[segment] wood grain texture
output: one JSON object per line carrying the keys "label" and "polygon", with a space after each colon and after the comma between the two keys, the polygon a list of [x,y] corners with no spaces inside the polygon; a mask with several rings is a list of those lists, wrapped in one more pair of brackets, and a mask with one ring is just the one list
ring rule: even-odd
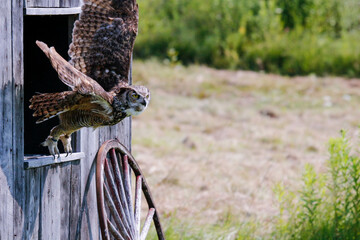
{"label": "wood grain texture", "polygon": [[49,4],[49,7],[60,7],[60,0],[48,0]]}
{"label": "wood grain texture", "polygon": [[42,196],[40,209],[40,225],[39,234],[41,239],[60,240],[61,224],[61,199],[65,196],[61,196],[60,185],[60,169],[59,165],[54,167],[46,167],[42,168],[42,177],[45,181],[43,186],[41,190],[41,196]]}
{"label": "wood grain texture", "polygon": [[35,168],[43,167],[49,165],[59,164],[72,161],[76,161],[85,157],[85,154],[81,152],[76,152],[66,156],[68,154],[60,154],[60,158],[55,158],[54,160],[53,156],[45,155],[47,156],[28,156],[28,155],[24,157],[24,161],[23,163],[24,169],[28,169]]}
{"label": "wood grain texture", "polygon": [[89,128],[83,128],[78,132],[77,137],[78,143],[77,150],[85,153],[85,159],[81,165],[81,194],[80,211],[80,215],[78,223],[77,228],[76,238],[87,239],[98,239],[100,235],[99,229],[96,199],[95,172],[95,166],[94,161],[97,151],[99,147],[98,143],[99,133],[99,129],[95,130],[95,131]]}
{"label": "wood grain texture", "polygon": [[1,186],[0,193],[0,199],[1,203],[0,212],[0,239],[19,239],[21,235],[23,223],[22,209],[24,201],[23,188],[24,174],[21,166],[19,169],[19,164],[23,155],[23,97],[23,78],[22,31],[22,16],[23,8],[21,0],[10,0],[3,3],[0,9],[0,22],[2,26],[0,44],[2,47],[0,50],[0,115],[0,182]]}
{"label": "wood grain texture", "polygon": [[12,78],[12,58],[11,49],[12,45],[11,24],[11,15],[12,1],[4,1],[0,10],[0,22],[2,26],[0,42],[1,49],[0,50],[0,125],[0,181],[1,185],[0,190],[0,239],[13,239],[13,215],[14,203],[12,195],[14,190],[13,181],[14,174],[13,176],[12,155],[13,147],[12,126],[13,122],[12,109],[13,111],[12,96],[13,85]]}
{"label": "wood grain texture", "polygon": [[38,7],[41,8],[60,8],[79,7],[81,4],[80,0],[25,0],[25,7],[28,8]]}
{"label": "wood grain texture", "polygon": [[80,0],[61,0],[60,3],[60,7],[67,8],[72,7],[76,7],[81,5],[81,4]]}
{"label": "wood grain texture", "polygon": [[[0,22],[2,26],[0,44],[0,110],[0,239],[75,239],[80,236],[76,231],[79,227],[81,233],[81,239],[99,239],[99,233],[96,200],[95,181],[93,160],[100,145],[106,140],[117,137],[126,146],[130,147],[130,118],[126,119],[114,127],[107,127],[101,130],[84,129],[80,134],[80,149],[84,149],[86,161],[77,160],[69,163],[62,163],[52,167],[42,167],[24,171],[23,166],[23,125],[23,102],[24,94],[23,83],[23,0],[11,0],[2,2],[0,10]],[[79,7],[79,1],[67,0],[54,1],[34,0],[25,0],[25,4],[42,7],[47,7],[51,4],[62,7]]]}
{"label": "wood grain texture", "polygon": [[26,8],[29,7],[49,7],[49,0],[26,0]]}
{"label": "wood grain texture", "polygon": [[14,187],[13,196],[15,200],[13,214],[14,218],[13,239],[21,239],[24,221],[23,210],[25,201],[24,188],[24,181],[25,173],[23,168],[24,144],[24,110],[23,112],[24,104],[24,67],[23,60],[24,62],[23,47],[23,0],[12,0],[12,58],[13,100],[12,98],[13,108],[12,114],[13,122],[12,128],[13,136],[13,165]]}
{"label": "wood grain texture", "polygon": [[25,11],[25,15],[73,15],[78,14],[81,12],[81,8],[79,7],[70,7],[68,8],[26,8]]}
{"label": "wood grain texture", "polygon": [[0,239],[12,239],[13,237],[13,204],[12,197],[8,184],[7,177],[3,171],[7,171],[7,174],[12,173],[5,168],[0,169],[0,182],[6,187],[1,187],[0,190],[0,202],[1,200],[0,209]]}
{"label": "wood grain texture", "polygon": [[76,239],[75,236],[77,221],[79,217],[80,187],[80,160],[64,163],[51,167],[46,167],[31,169],[25,171],[25,188],[24,227],[22,234],[22,239]]}
{"label": "wood grain texture", "polygon": [[70,202],[71,204],[69,212],[69,238],[67,239],[76,239],[76,232],[78,220],[80,216],[81,191],[81,182],[80,184],[81,176],[81,168],[80,161],[73,161],[75,162],[71,162],[71,166],[70,187]]}
{"label": "wood grain texture", "polygon": [[69,238],[70,228],[70,220],[71,196],[71,189],[70,191],[71,185],[70,186],[71,180],[71,162],[66,162],[68,163],[64,163],[59,166],[60,190],[60,224],[61,227],[60,232],[60,239],[71,239]]}
{"label": "wood grain texture", "polygon": [[42,169],[34,169],[32,170],[25,171],[25,196],[24,219],[24,227],[22,236],[24,240],[39,239],[39,217],[41,202],[40,203],[41,197],[41,186],[42,184],[41,179],[41,175]]}

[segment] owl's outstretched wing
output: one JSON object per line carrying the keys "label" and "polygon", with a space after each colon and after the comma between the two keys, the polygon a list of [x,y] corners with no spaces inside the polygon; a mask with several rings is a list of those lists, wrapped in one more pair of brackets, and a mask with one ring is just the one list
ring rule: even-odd
{"label": "owl's outstretched wing", "polygon": [[135,0],[84,0],[79,20],[75,21],[75,26],[73,30],[72,41],[69,51],[69,55],[71,59],[70,63],[77,69],[96,81],[107,91],[111,89],[122,82],[128,83],[128,79],[131,57],[136,36],[138,29],[138,6]]}
{"label": "owl's outstretched wing", "polygon": [[87,95],[96,95],[101,97],[108,102],[112,103],[113,99],[112,95],[104,90],[98,83],[75,68],[57,53],[54,47],[49,48],[46,44],[40,41],[36,41],[36,43],[39,47],[46,55],[50,60],[51,64],[58,73],[60,79],[67,85],[73,89],[71,90]]}

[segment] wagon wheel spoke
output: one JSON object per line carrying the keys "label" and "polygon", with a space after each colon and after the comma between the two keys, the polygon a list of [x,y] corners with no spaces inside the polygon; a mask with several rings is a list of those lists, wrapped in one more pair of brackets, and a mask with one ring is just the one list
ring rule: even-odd
{"label": "wagon wheel spoke", "polygon": [[152,207],[149,211],[144,224],[140,237],[141,240],[145,240],[146,237],[150,227],[151,221],[153,220],[154,212],[155,214],[155,209],[153,208]]}
{"label": "wagon wheel spoke", "polygon": [[127,235],[131,235],[132,231],[129,222],[129,217],[127,217],[124,211],[123,205],[121,203],[121,196],[117,190],[116,187],[115,183],[112,176],[111,171],[107,163],[107,159],[105,159],[104,169],[106,178],[109,185],[110,190],[109,192],[108,188],[105,183],[103,184],[105,200],[107,206],[111,213],[114,218],[115,221],[118,228],[122,228],[126,231]]}
{"label": "wagon wheel spoke", "polygon": [[142,180],[142,176],[137,176],[136,180],[135,199],[135,204],[134,208],[135,208],[134,212],[135,224],[136,236],[139,240],[140,234],[140,221],[141,203],[141,190]]}
{"label": "wagon wheel spoke", "polygon": [[[97,156],[96,184],[97,192],[97,198],[100,226],[102,235],[102,239],[107,240],[113,239],[120,240],[145,240],[152,222],[154,222],[158,237],[161,240],[165,239],[162,230],[158,214],[147,184],[138,165],[133,157],[124,146],[119,143],[118,140],[109,140],[102,145]],[[149,209],[141,230],[141,214],[142,194],[144,195]],[[131,176],[135,174],[134,195],[133,199],[132,192]]]}

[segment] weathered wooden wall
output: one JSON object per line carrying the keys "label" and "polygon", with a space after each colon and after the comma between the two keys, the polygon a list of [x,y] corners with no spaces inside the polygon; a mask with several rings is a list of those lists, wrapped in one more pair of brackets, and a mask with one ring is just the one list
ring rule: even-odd
{"label": "weathered wooden wall", "polygon": [[25,170],[24,209],[24,226],[22,232],[22,239],[49,239],[53,240],[72,239],[100,239],[100,234],[97,209],[95,179],[95,162],[96,154],[101,145],[107,140],[117,138],[129,148],[130,146],[130,119],[125,119],[124,121],[115,126],[101,128],[94,131],[91,129],[82,129],[75,137],[76,144],[75,145],[76,150],[85,153],[84,159]]}
{"label": "weathered wooden wall", "polygon": [[131,125],[131,119],[127,118],[120,123],[114,126],[100,128],[94,131],[91,129],[82,129],[78,135],[77,144],[80,151],[86,153],[87,159],[84,159],[81,163],[81,216],[80,225],[79,227],[81,235],[81,239],[100,239],[101,234],[99,228],[96,198],[95,169],[96,164],[93,160],[96,156],[97,151],[104,142],[110,139],[117,138],[122,143],[130,149],[131,135],[130,129]]}
{"label": "weathered wooden wall", "polygon": [[23,80],[23,55],[22,48],[23,8],[23,0],[10,0],[6,1],[2,1],[0,7],[0,27],[1,25],[0,50],[0,239],[20,239],[23,222],[23,215],[22,208],[24,204],[23,185],[24,185],[23,156]]}
{"label": "weathered wooden wall", "polygon": [[81,1],[80,0],[24,0],[25,2],[25,6],[28,8],[60,8],[79,7],[81,3]]}
{"label": "weathered wooden wall", "polygon": [[24,170],[24,135],[23,111],[24,107],[23,38],[23,14],[24,2],[27,7],[78,7],[81,1],[75,0],[17,0],[6,0],[0,6],[0,24],[1,28],[0,37],[0,85],[0,240],[25,239],[99,239],[100,235],[97,211],[95,181],[95,159],[97,151],[102,143],[109,139],[117,138],[130,149],[131,138],[131,119],[127,119],[115,126],[101,128],[94,131],[90,129],[82,129],[75,137],[76,145],[74,150],[84,152],[85,159],[32,169]]}
{"label": "weathered wooden wall", "polygon": [[23,209],[24,213],[24,225],[22,233],[22,239],[52,239],[56,240],[69,239],[75,239],[77,223],[79,218],[80,208],[79,204],[80,200],[80,176],[81,172],[80,165],[80,160],[49,166],[26,170],[25,173],[25,204]]}

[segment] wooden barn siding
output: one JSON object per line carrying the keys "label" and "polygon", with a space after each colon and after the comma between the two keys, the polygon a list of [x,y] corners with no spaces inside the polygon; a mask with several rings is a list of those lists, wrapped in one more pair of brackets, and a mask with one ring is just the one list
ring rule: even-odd
{"label": "wooden barn siding", "polygon": [[79,0],[24,0],[25,2],[25,6],[28,8],[45,8],[43,7],[50,8],[60,8],[79,7],[81,3],[81,1]]}
{"label": "wooden barn siding", "polygon": [[[131,139],[131,119],[126,119],[116,126],[101,128],[94,131],[90,129],[82,129],[77,135],[76,139],[77,143],[76,150],[85,152],[85,159],[78,161],[23,171],[23,162],[23,106],[23,15],[23,0],[10,0],[4,2],[0,7],[0,23],[1,27],[0,38],[0,95],[0,234],[0,240],[15,239],[100,239],[97,210],[95,180],[95,161],[96,153],[103,142],[109,139],[117,138],[130,149]],[[26,4],[39,7],[48,2],[47,6],[56,7],[50,4],[57,4],[61,7],[79,7],[79,1],[47,1],[26,0]]]}
{"label": "wooden barn siding", "polygon": [[131,119],[127,118],[120,123],[114,126],[100,128],[94,131],[91,129],[82,129],[78,135],[77,139],[77,143],[79,150],[86,153],[86,159],[82,160],[81,165],[81,218],[78,224],[79,233],[81,234],[81,239],[100,239],[100,233],[98,219],[96,196],[95,173],[96,164],[94,160],[98,150],[103,143],[109,139],[118,138],[121,143],[130,148],[131,136]]}
{"label": "wooden barn siding", "polygon": [[0,113],[0,204],[0,239],[20,239],[23,223],[23,213],[22,208],[24,204],[23,186],[24,184],[24,172],[22,167],[23,161],[23,107],[23,55],[22,51],[23,5],[23,0],[11,0],[7,1],[3,1],[0,7],[0,24],[1,28],[0,37]]}
{"label": "wooden barn siding", "polygon": [[106,141],[110,139],[117,138],[128,147],[130,146],[130,131],[131,119],[126,119],[114,127],[104,127],[96,130],[88,129],[82,129],[75,138],[77,150],[85,153],[85,159],[39,168],[31,169],[25,171],[25,189],[24,226],[22,235],[22,239],[49,239],[53,240],[72,239],[100,239],[100,233],[97,210],[95,176],[96,165],[95,161],[97,152],[100,146]]}
{"label": "wooden barn siding", "polygon": [[69,162],[56,165],[39,168],[31,169],[25,171],[25,189],[24,226],[22,235],[22,239],[75,239],[77,222],[79,218],[80,186],[80,160]]}
{"label": "wooden barn siding", "polygon": [[[12,92],[13,88],[12,83],[12,77],[11,30],[11,7],[12,3],[9,1],[5,1],[0,8],[0,21],[2,33],[0,40],[0,52],[1,81],[0,100],[0,148],[1,155],[0,160],[0,182],[2,183],[0,189],[0,239],[11,239],[13,236],[13,222],[12,220],[14,203],[12,197],[14,188],[12,152],[13,143],[12,142],[12,126],[13,122],[12,115]],[[8,218],[12,219],[8,223]]]}
{"label": "wooden barn siding", "polygon": [[24,188],[24,179],[25,173],[23,168],[24,154],[24,113],[23,109],[24,105],[24,77],[23,37],[23,0],[12,0],[12,57],[13,87],[13,142],[13,156],[14,192],[15,198],[14,205],[14,239],[21,239],[24,224],[24,216],[23,211],[25,199]]}

